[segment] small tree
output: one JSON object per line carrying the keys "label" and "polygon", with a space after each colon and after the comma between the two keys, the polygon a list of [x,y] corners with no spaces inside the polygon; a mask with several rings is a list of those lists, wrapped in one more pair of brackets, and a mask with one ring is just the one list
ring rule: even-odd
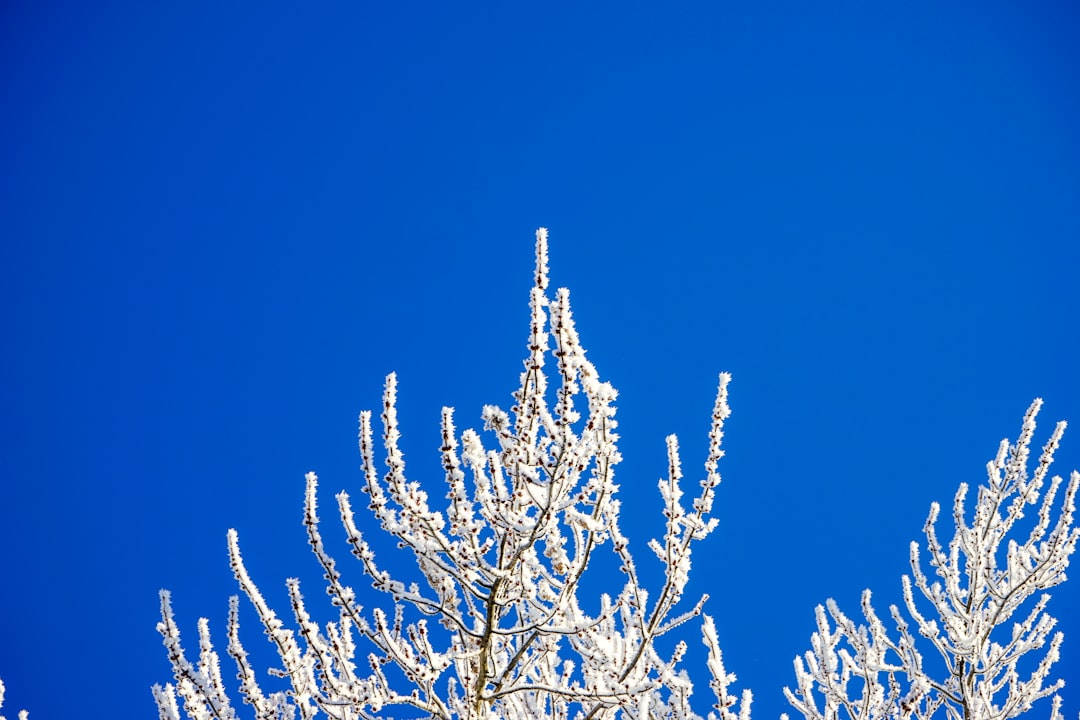
{"label": "small tree", "polygon": [[[710,514],[717,484],[729,376],[722,373],[713,413],[704,478],[689,510],[682,505],[681,468],[676,437],[667,437],[668,477],[659,483],[666,522],[663,537],[648,544],[664,566],[664,582],[654,595],[643,587],[619,521],[613,470],[620,459],[616,446],[615,389],[600,380],[579,341],[565,288],[548,298],[547,230],[536,233],[536,264],[527,359],[510,413],[488,405],[481,415],[498,448],[489,450],[473,429],[457,435],[451,408],[442,409],[442,455],[448,503],[444,512],[433,510],[421,484],[406,479],[396,414],[396,377],[387,377],[381,417],[386,473],[377,473],[370,411],[360,415],[360,449],[368,508],[383,530],[411,551],[425,584],[404,584],[382,567],[357,524],[349,494],[337,495],[338,511],[351,549],[374,588],[386,595],[394,610],[365,613],[323,544],[317,508],[317,477],[308,473],[304,517],[309,543],[322,568],[337,619],[320,625],[311,618],[297,579],[286,581],[297,629],[289,630],[265,601],[243,564],[236,531],[228,531],[231,568],[280,656],[282,667],[270,671],[287,681],[288,690],[264,693],[239,638],[237,596],[230,599],[227,652],[237,664],[241,695],[261,720],[324,715],[342,720],[380,717],[391,705],[439,719],[545,718],[695,718],[688,701],[694,686],[679,666],[687,647],[681,641],[663,658],[655,641],[703,611],[704,596],[689,608],[682,604],[694,542],[705,538],[717,524]],[[184,654],[167,591],[162,591],[160,629],[176,681],[153,689],[161,719],[178,720],[181,706],[195,720],[235,718],[205,618],[199,621],[200,657],[192,662]],[[744,690],[741,701],[728,693],[735,676],[725,671],[713,621],[705,615],[702,631],[717,709],[722,720],[749,720],[751,695]],[[626,582],[616,599],[603,594],[593,615],[584,610],[577,596],[590,560],[605,545],[615,554]],[[560,386],[550,393],[544,368],[549,354],[553,357]],[[358,660],[358,641],[371,648]]]}
{"label": "small tree", "polygon": [[[862,596],[862,611],[868,625],[858,627],[830,600],[816,611],[818,629],[804,658],[795,658],[796,690],[784,689],[789,702],[809,720],[834,720],[843,714],[850,720],[945,717],[951,720],[1009,720],[1029,710],[1035,701],[1053,695],[1065,682],[1049,680],[1051,667],[1057,661],[1063,634],[1050,634],[1057,621],[1045,612],[1050,596],[1044,592],[1067,579],[1065,573],[1080,532],[1072,523],[1080,474],[1073,472],[1057,515],[1053,506],[1063,480],[1055,475],[1040,502],[1041,492],[1066,423],[1059,423],[1043,450],[1033,474],[1028,473],[1030,449],[1042,400],[1036,400],[1027,412],[1015,446],[1003,439],[996,457],[988,465],[988,482],[978,488],[973,517],[969,527],[965,502],[969,487],[961,483],[953,504],[954,535],[947,548],[940,543],[935,527],[940,507],[934,502],[924,527],[930,566],[938,578],[931,581],[922,567],[918,542],[910,547],[911,576],[902,577],[904,606],[933,656],[925,665],[920,644],[900,608],[890,607],[897,633],[891,636],[872,607],[869,589]],[[1039,507],[1025,540],[1013,538],[1029,506]],[[1051,719],[1060,720],[1060,698],[1053,696]],[[934,612],[924,615],[915,588]],[[1026,656],[1048,645],[1038,660]]]}

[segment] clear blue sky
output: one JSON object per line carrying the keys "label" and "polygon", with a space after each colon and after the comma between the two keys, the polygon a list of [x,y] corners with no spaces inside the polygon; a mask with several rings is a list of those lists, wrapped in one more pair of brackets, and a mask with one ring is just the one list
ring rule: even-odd
{"label": "clear blue sky", "polygon": [[[687,469],[701,467],[717,371],[734,373],[717,532],[698,554],[691,591],[709,592],[728,666],[756,693],[756,717],[776,718],[794,655],[807,649],[815,605],[831,596],[855,614],[860,590],[871,586],[882,604],[899,599],[899,578],[932,500],[949,503],[959,481],[979,482],[1000,438],[1014,435],[1032,397],[1046,397],[1040,442],[1056,419],[1072,419],[1058,471],[1080,467],[1080,388],[1076,373],[1080,208],[1080,10],[1071,2],[575,3],[90,3],[9,0],[0,7],[0,372],[0,463],[0,669],[11,708],[28,707],[36,719],[152,717],[150,685],[170,678],[156,630],[158,588],[169,587],[192,646],[195,618],[209,615],[222,641],[227,596],[236,591],[225,559],[225,529],[238,528],[252,574],[283,611],[285,577],[318,578],[300,523],[304,471],[318,470],[326,494],[358,486],[355,415],[378,404],[384,374],[398,370],[405,448],[415,478],[438,483],[438,409],[452,404],[464,428],[486,403],[508,404],[524,352],[534,228],[550,226],[554,284],[571,287],[581,336],[600,372],[620,390],[626,528],[641,555],[661,526],[654,481],[664,472],[664,435],[680,434]],[[1066,716],[1080,712],[1080,578],[1057,590],[1053,603],[1065,634]],[[248,646],[264,643],[248,612]]]}

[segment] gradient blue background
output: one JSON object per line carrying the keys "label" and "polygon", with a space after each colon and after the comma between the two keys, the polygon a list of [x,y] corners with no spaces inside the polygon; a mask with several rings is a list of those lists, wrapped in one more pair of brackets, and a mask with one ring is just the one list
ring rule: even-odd
{"label": "gradient blue background", "polygon": [[[756,692],[755,717],[776,718],[794,655],[807,649],[815,605],[832,596],[854,615],[862,588],[874,587],[880,610],[899,598],[899,578],[932,500],[949,503],[960,480],[979,483],[1001,437],[1014,437],[1031,398],[1046,396],[1040,445],[1054,420],[1073,419],[1057,470],[1080,467],[1080,390],[1076,373],[1080,205],[1080,9],[1072,2],[546,3],[86,3],[8,0],[0,9],[0,310],[1,314],[0,675],[9,687],[5,712],[27,706],[35,719],[153,717],[149,685],[171,677],[155,626],[158,588],[170,587],[191,648],[197,616],[210,616],[222,646],[227,596],[235,591],[225,556],[225,529],[238,528],[252,574],[284,614],[284,578],[302,576],[313,599],[321,595],[300,522],[304,471],[321,473],[328,541],[362,586],[332,517],[332,492],[358,488],[355,421],[359,409],[377,407],[385,373],[398,370],[405,448],[413,477],[439,488],[439,407],[457,406],[460,427],[476,424],[483,403],[509,404],[524,351],[534,228],[551,227],[553,283],[570,287],[583,340],[600,372],[620,390],[625,525],[645,566],[645,542],[662,528],[654,482],[665,470],[663,435],[678,432],[690,481],[698,478],[718,370],[734,373],[717,532],[697,552],[691,591],[710,594],[728,667]],[[1080,712],[1080,579],[1057,589],[1052,605],[1065,635],[1066,717]],[[266,645],[245,605],[248,647]]]}

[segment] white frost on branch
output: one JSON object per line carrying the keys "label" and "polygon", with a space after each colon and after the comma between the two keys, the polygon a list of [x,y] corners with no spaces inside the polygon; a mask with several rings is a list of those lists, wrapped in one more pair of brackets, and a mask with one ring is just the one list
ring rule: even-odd
{"label": "white frost on branch", "polygon": [[[905,718],[963,720],[1007,720],[1027,712],[1036,701],[1053,695],[1050,720],[1061,720],[1059,691],[1065,681],[1051,679],[1051,668],[1058,659],[1063,634],[1051,633],[1057,621],[1046,612],[1050,589],[1066,579],[1065,572],[1080,535],[1073,521],[1080,474],[1073,472],[1058,506],[1055,501],[1064,481],[1055,475],[1043,493],[1052,461],[1066,424],[1058,424],[1030,473],[1030,449],[1042,400],[1036,400],[1026,413],[1019,438],[1013,446],[1005,439],[988,467],[988,481],[977,490],[971,525],[967,521],[967,484],[961,484],[953,505],[954,538],[944,547],[935,530],[940,507],[934,502],[924,527],[927,561],[935,577],[928,577],[917,542],[910,549],[911,576],[902,577],[904,605],[915,629],[897,606],[890,607],[896,634],[891,634],[874,611],[869,590],[863,594],[862,611],[867,624],[858,626],[831,601],[817,609],[817,630],[811,638],[811,650],[795,661],[796,689],[784,689],[789,702],[809,720]],[[1037,508],[1026,537],[1014,537],[1027,509]],[[932,669],[924,663],[923,652],[930,653]],[[919,609],[925,602],[933,612]]]}
{"label": "white frost on branch", "polygon": [[[655,644],[666,633],[701,614],[705,597],[688,607],[682,603],[694,545],[717,526],[710,514],[717,485],[729,376],[721,373],[713,414],[705,476],[689,508],[683,505],[682,474],[676,438],[667,438],[669,475],[658,483],[666,522],[663,537],[648,543],[665,568],[664,582],[654,594],[642,587],[626,536],[621,532],[614,468],[619,462],[613,388],[601,380],[580,342],[565,288],[548,297],[547,231],[536,234],[536,267],[530,301],[528,353],[510,412],[491,405],[483,409],[484,430],[494,436],[491,448],[474,429],[457,434],[451,408],[442,409],[440,449],[445,476],[445,509],[432,508],[426,485],[407,479],[396,409],[397,378],[387,377],[381,414],[384,474],[377,472],[371,412],[360,413],[359,443],[367,508],[380,527],[411,552],[425,583],[405,584],[377,561],[346,492],[337,495],[337,509],[351,550],[374,589],[384,594],[392,611],[365,611],[325,547],[321,534],[315,473],[307,474],[304,521],[310,547],[321,565],[336,619],[320,625],[310,614],[297,579],[286,582],[296,629],[288,629],[266,602],[244,566],[235,530],[228,537],[230,565],[282,661],[271,673],[285,679],[288,691],[265,694],[239,638],[238,599],[230,599],[227,651],[237,666],[241,695],[260,720],[325,717],[346,720],[412,715],[443,719],[568,720],[698,718],[689,705],[694,686],[681,665],[687,646],[680,641],[665,658]],[[162,720],[180,720],[180,705],[190,718],[235,718],[205,620],[199,622],[200,651],[197,663],[186,659],[167,593],[163,590],[161,631],[176,682],[153,690]],[[725,670],[712,618],[704,617],[703,630],[717,720],[750,720],[751,693],[728,694],[735,677]],[[618,560],[625,582],[617,597],[603,595],[593,615],[581,607],[578,590],[591,557],[607,544]],[[549,391],[545,368],[552,357],[558,386]]]}
{"label": "white frost on branch", "polygon": [[[3,707],[5,692],[5,687],[3,681],[0,679],[0,708]],[[27,710],[21,710],[18,715],[18,720],[28,720],[29,714]],[[0,715],[0,720],[6,720],[5,716]]]}

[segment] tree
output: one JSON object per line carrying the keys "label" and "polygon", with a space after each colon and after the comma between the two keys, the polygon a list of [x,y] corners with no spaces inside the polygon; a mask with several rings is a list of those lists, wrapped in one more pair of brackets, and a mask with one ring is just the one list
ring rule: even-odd
{"label": "tree", "polygon": [[[717,484],[729,375],[721,374],[712,419],[704,478],[689,510],[682,505],[681,466],[676,437],[667,437],[668,477],[659,482],[665,525],[663,537],[648,544],[664,566],[664,581],[655,595],[643,588],[626,536],[621,532],[614,466],[619,462],[613,388],[600,380],[578,339],[565,288],[548,298],[547,230],[536,233],[536,263],[527,358],[510,413],[487,405],[481,416],[498,449],[486,449],[478,432],[456,433],[452,408],[442,409],[442,455],[448,503],[444,511],[433,510],[426,490],[406,477],[396,414],[396,377],[387,377],[381,414],[386,473],[377,473],[370,411],[360,414],[360,449],[368,508],[383,530],[411,552],[425,585],[403,583],[381,566],[357,523],[348,493],[337,494],[338,511],[351,549],[374,588],[386,596],[394,610],[365,613],[324,545],[317,510],[317,477],[308,473],[304,517],[309,543],[322,569],[336,619],[321,625],[313,620],[296,579],[286,582],[297,629],[288,629],[266,602],[243,564],[236,531],[227,534],[231,568],[280,656],[282,667],[270,672],[284,679],[287,690],[264,692],[239,637],[239,598],[230,598],[227,651],[237,666],[241,694],[259,718],[375,718],[394,706],[434,718],[585,718],[695,718],[688,701],[694,686],[680,665],[687,647],[680,641],[663,657],[656,640],[702,613],[705,596],[689,607],[682,603],[694,545],[717,525],[710,515]],[[187,659],[167,591],[161,591],[161,631],[176,682],[152,689],[162,720],[178,720],[181,706],[195,720],[236,718],[205,618],[199,621],[199,659]],[[728,693],[735,676],[725,671],[713,621],[705,615],[701,628],[717,711],[709,718],[750,720],[751,693],[744,690],[741,700]],[[626,582],[616,599],[603,595],[590,612],[579,599],[581,581],[592,557],[605,549],[615,555]],[[560,386],[549,391],[544,364],[552,356]],[[357,659],[359,641],[371,646],[365,658]]]}
{"label": "tree", "polygon": [[[565,288],[548,297],[546,230],[537,231],[528,354],[510,413],[488,405],[481,415],[495,449],[485,448],[480,432],[455,430],[452,408],[443,408],[441,454],[447,503],[444,511],[432,510],[427,487],[406,478],[396,414],[396,376],[387,377],[381,413],[385,474],[378,475],[371,412],[360,413],[360,450],[368,509],[381,528],[411,553],[423,582],[407,584],[384,569],[359,527],[347,492],[335,498],[348,543],[363,572],[394,609],[365,612],[324,545],[317,510],[318,477],[308,473],[303,517],[309,544],[321,567],[336,619],[321,625],[313,620],[296,579],[286,581],[297,629],[288,629],[266,602],[244,566],[235,530],[227,534],[231,567],[280,657],[283,690],[264,691],[239,637],[239,598],[230,598],[227,652],[236,664],[240,693],[261,720],[300,718],[370,719],[403,709],[442,720],[657,718],[697,718],[689,703],[694,684],[681,666],[687,646],[679,641],[664,656],[656,641],[702,613],[705,597],[688,607],[683,602],[694,543],[710,534],[717,522],[712,516],[730,377],[721,373],[712,419],[704,478],[688,510],[682,505],[681,466],[676,437],[667,437],[669,475],[659,483],[665,524],[663,537],[648,544],[664,567],[664,581],[654,595],[643,586],[618,519],[615,389],[600,380],[579,341]],[[946,547],[937,537],[938,504],[934,503],[924,528],[931,579],[917,543],[910,546],[911,576],[902,577],[904,608],[890,607],[896,632],[887,631],[865,591],[861,602],[866,625],[856,626],[832,600],[817,608],[810,652],[795,660],[796,686],[785,697],[808,720],[1010,720],[1051,695],[1051,720],[1060,720],[1059,680],[1049,680],[1063,639],[1047,611],[1049,589],[1062,582],[1080,535],[1073,521],[1080,474],[1046,479],[1066,424],[1059,423],[1029,474],[1030,450],[1041,400],[1029,408],[1015,445],[1003,440],[968,517],[966,484],[961,484],[953,505],[954,536]],[[205,618],[199,621],[199,658],[186,658],[167,591],[161,591],[161,631],[176,682],[152,689],[162,720],[179,720],[182,709],[195,720],[236,718]],[[750,720],[751,693],[730,694],[735,677],[725,670],[713,620],[706,615],[701,624],[716,720]],[[589,607],[579,597],[588,562],[600,552],[612,552],[625,579],[622,591]],[[560,387],[549,389],[544,366],[552,357]]]}
{"label": "tree", "polygon": [[[926,641],[930,661],[925,661],[916,637],[903,612],[894,605],[889,609],[897,630],[892,636],[872,607],[869,589],[862,596],[862,611],[868,625],[857,627],[831,599],[816,611],[818,631],[811,637],[811,650],[795,661],[796,689],[784,689],[789,702],[808,720],[902,718],[964,720],[1008,720],[1028,711],[1035,701],[1053,695],[1051,719],[1060,720],[1060,697],[1054,694],[1065,682],[1048,680],[1063,638],[1060,632],[1050,637],[1056,620],[1046,612],[1050,589],[1066,579],[1065,572],[1080,532],[1072,523],[1080,474],[1073,472],[1055,518],[1054,505],[1063,478],[1054,476],[1045,495],[1041,492],[1066,423],[1059,423],[1041,454],[1034,472],[1028,475],[1029,455],[1041,401],[1036,399],[1027,412],[1016,444],[1003,440],[995,458],[987,464],[988,481],[978,489],[970,526],[965,503],[969,487],[961,483],[953,504],[954,536],[945,548],[935,532],[940,507],[934,502],[924,527],[929,565],[938,578],[932,581],[924,571],[918,542],[910,545],[911,576],[902,576],[904,606],[919,635]],[[1022,542],[1011,537],[1024,529],[1025,510],[1038,507]],[[1047,647],[1038,660],[1026,656]],[[924,615],[923,602],[933,611]]]}

